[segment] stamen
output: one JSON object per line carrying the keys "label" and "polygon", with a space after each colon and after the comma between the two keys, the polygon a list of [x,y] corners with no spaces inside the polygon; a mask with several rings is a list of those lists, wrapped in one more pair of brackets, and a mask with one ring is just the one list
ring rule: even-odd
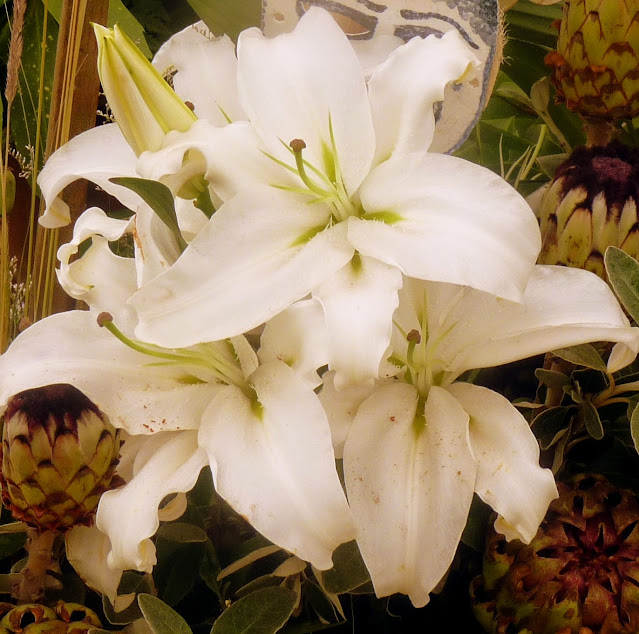
{"label": "stamen", "polygon": [[302,151],[306,148],[306,143],[301,139],[294,139],[289,144],[289,146],[293,152],[299,176],[308,189],[318,195],[323,196],[331,196],[330,192],[328,192],[322,189],[313,181],[311,179],[306,172]]}
{"label": "stamen", "polygon": [[98,315],[97,322],[99,326],[105,328],[126,346],[135,351],[148,356],[165,360],[170,363],[148,364],[152,365],[184,365],[203,368],[217,380],[229,385],[235,385],[252,398],[252,393],[238,364],[230,363],[228,359],[215,355],[214,344],[203,344],[206,355],[190,350],[169,350],[131,339],[121,332],[113,322],[113,316],[106,311]]}

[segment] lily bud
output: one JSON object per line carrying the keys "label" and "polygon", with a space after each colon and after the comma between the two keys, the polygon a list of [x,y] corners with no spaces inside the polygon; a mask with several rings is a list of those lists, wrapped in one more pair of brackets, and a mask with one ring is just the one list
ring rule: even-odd
{"label": "lily bud", "polygon": [[128,37],[116,25],[112,30],[99,25],[93,24],[98,44],[98,70],[101,82],[110,107],[121,130],[128,143],[138,156],[145,151],[155,151],[161,148],[165,135],[172,130],[186,132],[197,118],[189,107],[184,103]]}

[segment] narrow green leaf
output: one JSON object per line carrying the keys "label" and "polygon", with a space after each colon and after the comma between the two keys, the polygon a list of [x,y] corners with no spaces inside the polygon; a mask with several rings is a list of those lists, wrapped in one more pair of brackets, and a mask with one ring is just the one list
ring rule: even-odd
{"label": "narrow green leaf", "polygon": [[610,284],[621,302],[635,322],[639,323],[639,262],[618,248],[610,246],[606,250],[604,258],[606,269],[609,279]]}
{"label": "narrow green leaf", "polygon": [[180,615],[159,599],[149,594],[140,594],[138,597],[138,603],[143,614],[147,622],[155,634],[193,634],[187,623]]}
{"label": "narrow green leaf", "polygon": [[536,378],[546,386],[552,388],[561,388],[571,383],[570,377],[563,373],[554,371],[546,370],[542,368],[537,368],[534,373]]}
{"label": "narrow green leaf", "polygon": [[604,435],[604,429],[596,407],[589,401],[584,401],[581,406],[581,409],[585,427],[586,430],[591,437],[597,440],[601,440]]}
{"label": "narrow green leaf", "polygon": [[215,622],[211,630],[211,634],[273,634],[284,626],[293,612],[297,603],[297,596],[295,592],[283,587],[271,587],[258,590],[240,599],[231,605]]}
{"label": "narrow green leaf", "polygon": [[170,541],[181,543],[202,543],[206,542],[208,538],[206,532],[197,526],[183,522],[172,522],[161,526],[156,534],[161,537]]}
{"label": "narrow green leaf", "polygon": [[[42,42],[45,26],[44,5],[40,2],[28,2],[23,33],[24,47],[21,60],[19,76],[19,93],[13,103],[11,110],[11,138],[15,147],[29,164],[36,144],[40,78],[42,62]],[[44,90],[42,96],[42,115],[40,133],[40,147],[44,148],[46,144],[51,93],[55,63],[55,53],[59,28],[55,21],[48,19],[46,25],[46,53],[44,61]],[[42,164],[42,149],[38,161]]]}
{"label": "narrow green leaf", "polygon": [[630,419],[630,428],[632,440],[636,451],[639,453],[639,407],[635,407],[635,408]]}
{"label": "narrow green leaf", "polygon": [[213,2],[209,0],[186,0],[192,8],[215,35],[225,34],[235,41],[242,30],[254,26],[261,26],[262,4],[260,0],[217,0]]}
{"label": "narrow green leaf", "polygon": [[179,228],[175,209],[173,196],[169,188],[163,184],[153,180],[130,177],[119,177],[110,179],[111,182],[129,189],[141,197],[151,208],[173,234],[182,252],[186,249],[187,244],[183,237]]}
{"label": "narrow green leaf", "polygon": [[570,347],[558,349],[553,351],[554,354],[562,359],[574,364],[600,371],[606,372],[607,366],[595,348],[589,344],[582,344]]}

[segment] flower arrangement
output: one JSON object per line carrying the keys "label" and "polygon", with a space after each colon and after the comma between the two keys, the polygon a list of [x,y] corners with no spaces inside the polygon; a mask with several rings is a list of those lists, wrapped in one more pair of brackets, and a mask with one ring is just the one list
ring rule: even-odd
{"label": "flower arrangement", "polygon": [[[199,22],[172,35],[150,62],[120,27],[95,26],[97,68],[112,120],[76,135],[49,156],[36,181],[44,202],[39,224],[51,231],[71,230],[57,251],[57,282],[77,306],[25,323],[0,357],[3,503],[17,521],[0,527],[0,537],[29,531],[28,561],[7,576],[8,592],[19,603],[85,600],[87,588],[104,598],[104,622],[131,632],[308,632],[357,622],[367,611],[360,594],[379,606],[406,594],[405,618],[416,618],[460,566],[464,545],[491,526],[484,577],[472,585],[477,617],[486,631],[542,632],[524,607],[513,618],[494,597],[499,562],[494,545],[539,554],[547,510],[561,508],[557,480],[584,462],[582,450],[619,427],[636,467],[635,359],[639,350],[639,267],[633,240],[636,204],[629,144],[597,153],[587,174],[576,162],[557,169],[558,180],[525,200],[525,188],[541,184],[553,149],[567,149],[568,139],[553,117],[547,78],[533,85],[531,97],[501,76],[494,98],[530,108],[517,125],[533,116],[540,135],[505,172],[503,134],[499,142],[501,176],[474,155],[487,144],[469,133],[491,121],[488,99],[500,61],[499,6],[494,2],[494,21],[475,6],[472,35],[444,12],[437,29],[427,15],[416,14],[425,33],[397,26],[393,36],[369,27],[369,38],[356,39],[371,17],[345,4],[299,3],[297,17],[276,2],[264,3],[265,28],[247,27],[234,41]],[[627,110],[599,104],[585,126],[589,140],[632,135]],[[64,191],[82,179],[93,184],[94,200],[77,213]],[[537,382],[532,392],[508,387],[508,369],[531,357],[524,370]],[[576,587],[572,616],[562,633],[590,626]],[[61,560],[84,590],[73,598],[59,568],[56,585],[50,582]],[[567,75],[558,53],[549,58],[560,91]],[[28,619],[59,622],[57,614],[30,611]],[[509,126],[510,151],[526,136]],[[64,560],[54,552],[64,535]],[[605,173],[605,186],[594,179],[592,172]],[[4,233],[12,220],[3,208]]]}

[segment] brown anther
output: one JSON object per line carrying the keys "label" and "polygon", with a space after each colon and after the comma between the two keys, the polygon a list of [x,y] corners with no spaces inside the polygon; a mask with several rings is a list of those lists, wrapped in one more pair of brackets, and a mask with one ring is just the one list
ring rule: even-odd
{"label": "brown anther", "polygon": [[193,103],[189,101],[186,101],[184,102],[187,107],[188,108],[192,111],[196,110],[195,109],[195,107]]}
{"label": "brown anther", "polygon": [[104,327],[108,322],[112,322],[113,318],[111,314],[107,312],[102,312],[98,315],[97,319],[97,323],[99,327]]}
{"label": "brown anther", "polygon": [[412,329],[408,334],[407,337],[407,341],[411,343],[418,344],[421,342],[421,336],[420,332],[416,329]]}
{"label": "brown anther", "polygon": [[302,150],[306,148],[306,143],[301,139],[293,139],[290,143],[289,145],[294,152],[297,153],[301,152]]}

